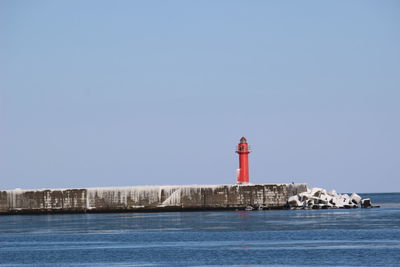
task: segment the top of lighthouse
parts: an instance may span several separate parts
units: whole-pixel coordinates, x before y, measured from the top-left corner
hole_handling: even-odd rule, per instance
[[[251,151],[249,146],[247,142],[247,139],[244,137],[243,136],[240,140],[240,142],[237,146],[237,151],[235,152],[240,154],[243,153],[250,153]]]

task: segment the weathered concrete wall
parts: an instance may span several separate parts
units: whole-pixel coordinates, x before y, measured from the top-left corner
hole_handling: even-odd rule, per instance
[[[219,209],[240,209],[248,206],[270,208],[284,208],[289,197],[307,190],[307,186],[303,184],[262,184],[258,185],[212,185],[190,186],[149,186],[81,189],[45,190],[16,190],[0,191],[0,214],[54,213],[79,212],[100,212],[145,211]]]

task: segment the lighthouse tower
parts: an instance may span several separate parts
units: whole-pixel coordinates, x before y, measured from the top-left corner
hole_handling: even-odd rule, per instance
[[[248,159],[248,155],[251,151],[249,149],[246,138],[242,137],[239,144],[238,144],[236,153],[240,154],[239,155],[239,168],[237,171],[237,183],[240,184],[248,184],[249,182],[249,174]]]

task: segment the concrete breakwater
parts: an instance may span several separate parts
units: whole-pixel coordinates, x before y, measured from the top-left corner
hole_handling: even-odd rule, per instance
[[[130,212],[197,210],[230,209],[243,209],[249,206],[256,208],[275,209],[281,209],[287,207],[289,197],[308,191],[306,184],[256,184],[254,185],[215,185],[171,186],[145,186],[75,189],[54,189],[24,190],[20,189],[0,191],[0,214],[28,214],[103,212]]]

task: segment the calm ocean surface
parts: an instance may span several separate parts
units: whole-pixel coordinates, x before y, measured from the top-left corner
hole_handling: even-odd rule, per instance
[[[400,192],[391,194],[360,194],[364,197],[371,197],[374,204],[382,205],[380,209],[324,210],[255,211],[204,212],[146,213],[57,215],[29,216],[0,216],[0,264],[6,266],[34,265],[39,266],[108,266],[112,265],[125,266],[205,266],[222,265],[255,266],[261,265],[280,266],[400,266]]]

